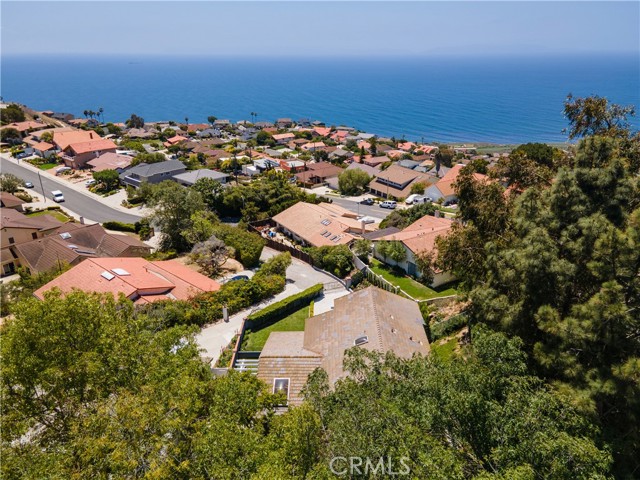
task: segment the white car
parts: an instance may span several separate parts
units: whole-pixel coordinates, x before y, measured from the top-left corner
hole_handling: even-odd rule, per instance
[[[380,203],[380,207],[382,208],[395,209],[397,205],[397,202],[393,201],[384,201]]]
[[[94,179],[90,179],[86,181],[85,184],[86,187],[90,187],[90,186],[95,184],[96,182],[96,180]]]
[[[51,192],[53,201],[58,203],[63,202],[65,201],[62,191],[56,190]]]

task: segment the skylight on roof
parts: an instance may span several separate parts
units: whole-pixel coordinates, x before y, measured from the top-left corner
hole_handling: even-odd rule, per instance
[[[62,239],[67,239],[71,238],[71,234],[68,232],[64,232],[60,234],[59,234]]]
[[[326,219],[321,222],[321,223],[326,226],[328,226],[331,222],[331,220],[327,219]]]
[[[359,346],[368,343],[368,336],[366,335],[362,335],[364,336],[357,337],[354,342],[354,346]]]
[[[127,271],[121,268],[113,268],[111,271],[116,274],[122,276],[126,276],[131,274]]]
[[[111,281],[114,277],[115,279],[115,275],[107,271],[103,271],[101,274],[102,277],[109,281]]]
[[[76,249],[80,248],[78,246],[73,244],[71,244],[67,245],[68,248],[72,249]]]

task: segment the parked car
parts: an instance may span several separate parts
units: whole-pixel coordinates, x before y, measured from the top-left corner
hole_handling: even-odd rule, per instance
[[[53,201],[58,203],[63,202],[65,201],[62,191],[56,190],[51,192]]]
[[[34,187],[33,183],[29,182],[25,182],[25,187],[28,188],[34,188]]]
[[[17,159],[21,159],[26,158],[30,156],[31,156],[31,154],[24,152],[17,154],[16,157]]]
[[[65,166],[61,167],[56,168],[56,175],[58,175],[63,172],[72,170],[70,169],[72,168]]]
[[[244,281],[249,280],[249,277],[246,275],[236,275],[227,280],[227,282],[238,281]]]
[[[369,206],[374,204],[374,200],[370,198],[363,199],[365,200],[360,201],[360,204],[366,205],[370,205]]]
[[[86,187],[90,187],[90,186],[95,184],[96,182],[96,180],[94,179],[90,179],[86,181],[85,184]]]
[[[457,201],[452,199],[448,200],[443,203],[443,206],[449,206],[456,205]]]
[[[397,205],[397,202],[393,201],[385,201],[380,203],[380,207],[382,208],[395,209]]]

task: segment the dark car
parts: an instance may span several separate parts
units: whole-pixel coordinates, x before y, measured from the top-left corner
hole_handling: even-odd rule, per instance
[[[29,182],[25,182],[25,186],[26,188],[30,188],[30,189],[34,188],[34,187],[33,183]]]
[[[363,200],[359,203],[365,205],[369,205],[369,206],[374,204],[374,200],[369,198]]]
[[[228,281],[228,282],[237,281],[244,281],[249,280],[249,277],[246,275],[238,275],[231,277]]]

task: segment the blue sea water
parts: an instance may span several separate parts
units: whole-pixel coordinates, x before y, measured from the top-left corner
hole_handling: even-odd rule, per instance
[[[106,121],[125,121],[133,112],[149,121],[166,120],[205,122],[208,115],[234,120],[250,119],[250,112],[258,112],[258,120],[273,120],[282,117],[318,119],[334,125],[344,124],[382,135],[425,141],[513,143],[532,141],[563,142],[567,137],[560,131],[567,126],[562,111],[564,98],[570,92],[577,96],[597,94],[615,103],[640,105],[640,59],[628,56],[496,57],[471,58],[457,57],[338,59],[179,57],[148,56],[144,57],[89,57],[39,56],[1,57],[1,92],[5,101],[17,101],[35,109],[71,112],[81,117],[84,110],[103,107]]]

